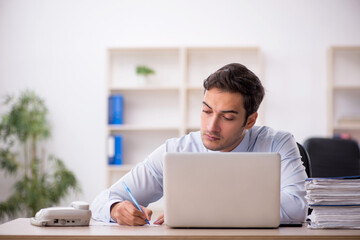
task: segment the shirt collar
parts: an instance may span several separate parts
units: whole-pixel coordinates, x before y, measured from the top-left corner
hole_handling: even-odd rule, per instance
[[[248,148],[249,148],[250,136],[250,131],[248,130],[247,129],[245,135],[243,139],[238,146],[234,148],[231,152],[247,152]]]

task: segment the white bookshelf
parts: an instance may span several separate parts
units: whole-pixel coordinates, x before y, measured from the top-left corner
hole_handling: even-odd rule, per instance
[[[107,173],[109,186],[127,172],[136,164],[140,162],[167,139],[180,136],[192,131],[200,130],[200,116],[203,94],[202,84],[204,79],[221,67],[229,63],[236,62],[242,63],[261,78],[261,60],[259,47],[190,47],[148,48],[108,48],[108,94],[122,94],[124,98],[124,123],[120,125],[107,125],[108,134],[121,134],[123,138],[123,165],[117,166],[108,166]],[[144,85],[139,83],[135,70],[137,65],[145,65],[155,70],[155,74],[149,77],[149,82]],[[264,117],[260,114],[260,121]]]
[[[328,58],[328,101],[329,105],[328,112],[328,130],[329,136],[343,133],[348,134],[360,143],[360,46],[334,46],[329,49]]]

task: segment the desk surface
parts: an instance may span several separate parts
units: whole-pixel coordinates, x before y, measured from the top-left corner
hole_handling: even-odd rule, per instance
[[[92,225],[88,227],[38,227],[30,224],[30,219],[26,218],[20,218],[1,225],[0,226],[0,239],[198,239],[253,239],[309,239],[360,239],[360,230],[312,230],[305,227],[283,227],[276,229],[174,229],[170,228],[165,225],[159,226],[150,226],[134,227],[114,225]]]

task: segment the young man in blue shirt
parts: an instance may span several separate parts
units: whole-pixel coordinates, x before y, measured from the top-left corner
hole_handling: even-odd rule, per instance
[[[281,206],[280,215],[281,223],[301,222],[305,220],[307,208],[305,194],[304,181],[307,177],[303,166],[298,148],[292,135],[286,132],[277,131],[265,126],[254,126],[258,115],[257,111],[264,96],[264,89],[258,77],[244,66],[236,62],[225,66],[209,76],[204,82],[205,93],[202,104],[201,121],[201,131],[193,132],[181,137],[168,140],[153,152],[142,162],[137,165],[126,175],[108,189],[99,194],[91,205],[92,214],[94,219],[107,222],[112,221],[117,222],[122,225],[146,225],[146,219],[151,219],[152,211],[145,207],[150,203],[159,200],[163,195],[163,152],[210,152],[214,151],[231,152],[278,152],[281,156]],[[139,211],[132,203],[121,182],[125,181],[142,208],[143,212]],[[164,223],[164,215],[162,215],[153,223],[158,224]]]

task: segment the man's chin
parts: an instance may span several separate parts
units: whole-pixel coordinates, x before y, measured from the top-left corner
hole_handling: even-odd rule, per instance
[[[203,139],[203,144],[205,147],[206,148],[209,150],[214,151],[220,151],[222,148],[218,145],[220,144],[215,143],[214,141],[210,141],[206,140]]]

